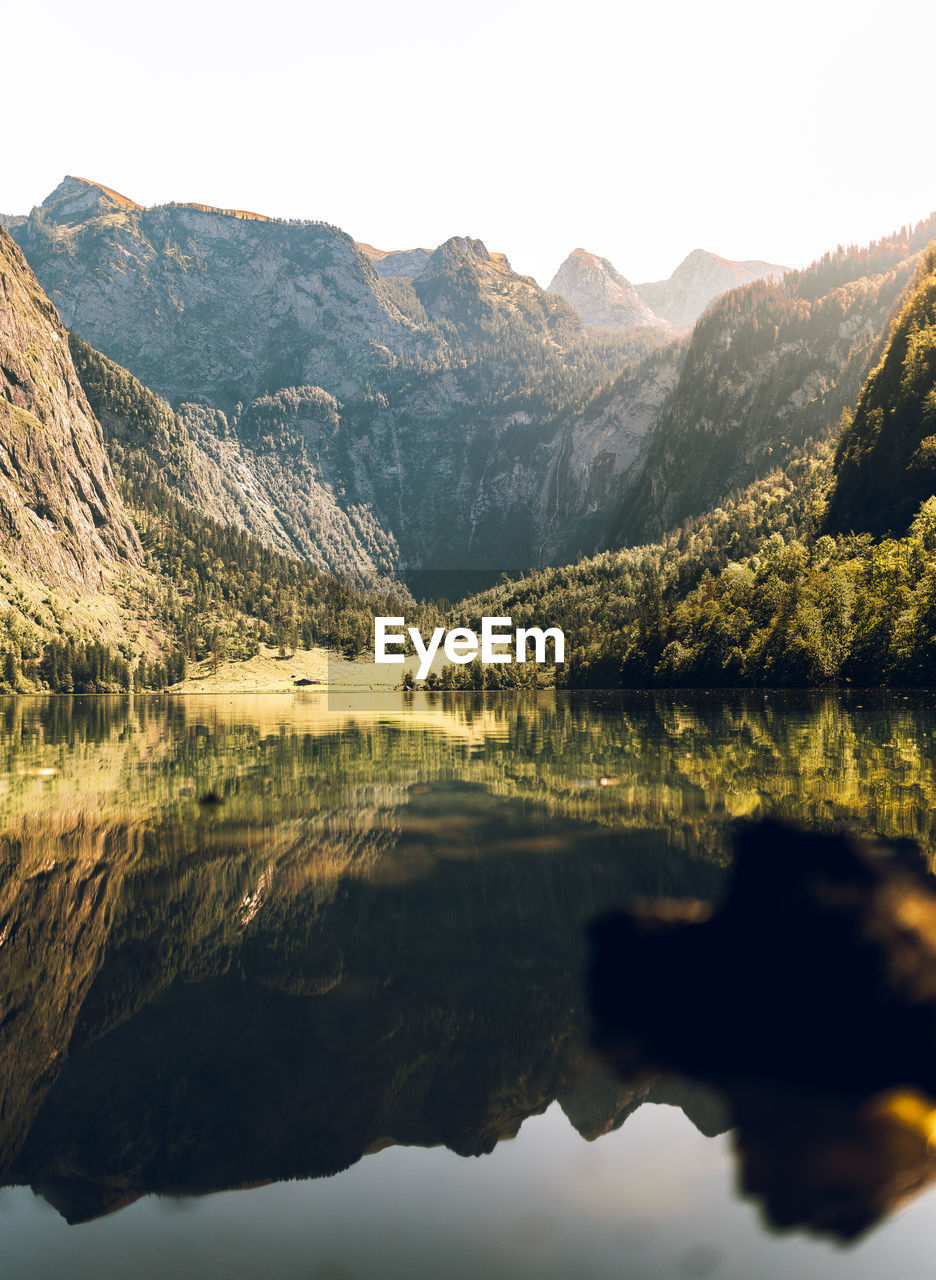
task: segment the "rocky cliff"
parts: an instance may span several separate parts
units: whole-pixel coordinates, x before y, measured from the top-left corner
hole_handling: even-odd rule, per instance
[[[663,323],[641,299],[635,287],[619,273],[609,261],[578,247],[565,260],[548,287],[549,292],[566,300],[588,325],[618,329],[643,324],[658,324]]]
[[[419,275],[431,255],[431,250],[420,248],[410,250],[382,251],[366,243],[358,243],[357,248],[371,260],[378,275],[384,278],[395,278],[404,276],[412,278]]]
[[[564,288],[600,328],[588,326],[569,302],[514,271],[506,258],[472,237],[454,236],[436,249],[384,254],[322,224],[289,224],[238,211],[179,204],[146,210],[106,187],[68,178],[13,231],[79,335],[166,397],[178,437],[171,449],[140,433],[135,441],[183,499],[353,582],[425,571],[517,570],[570,560],[597,547],[654,538],[777,466],[810,438],[829,434],[855,398],[918,253],[933,230],[929,223],[868,248],[842,251],[799,273],[759,261],[733,262],[696,250],[665,283],[633,287],[605,261],[578,250],[563,267]],[[691,338],[674,336],[706,306]],[[120,427],[101,406],[112,439]],[[647,325],[651,309],[668,322]]]
[[[66,334],[55,311],[8,233],[0,228],[0,551],[34,578],[48,585],[98,588],[106,570],[139,563],[140,545],[120,500],[105,451],[101,429],[92,412],[73,365]]]

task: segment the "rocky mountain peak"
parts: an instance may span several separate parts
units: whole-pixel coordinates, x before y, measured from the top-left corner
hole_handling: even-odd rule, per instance
[[[698,247],[687,255],[668,280],[639,284],[636,289],[642,301],[659,316],[676,325],[692,325],[716,297],[733,289],[760,279],[779,279],[789,268],[759,260],[730,260]]]
[[[582,248],[577,248],[565,259],[548,288],[548,292],[569,302],[587,324],[614,329],[623,329],[635,325],[660,323],[649,307],[642,302],[634,286],[616,270],[610,261]]]
[[[440,245],[428,259],[422,271],[414,280],[414,287],[428,315],[434,320],[447,320],[460,325],[468,341],[489,340],[505,326],[549,336],[549,341],[563,342],[581,335],[581,325],[576,315],[563,300],[541,289],[533,278],[514,272],[505,254],[489,251],[482,240],[455,235]]]
[[[408,350],[416,344],[418,323],[402,312],[378,281],[371,262],[340,229],[317,222],[290,223],[239,210],[183,202],[143,208],[107,188],[70,176],[13,233],[67,325],[172,403],[203,400],[225,410],[280,385],[321,385],[342,398],[355,394],[386,358],[387,350]]]
[[[109,187],[83,178],[68,175],[43,202],[41,207],[47,220],[59,224],[75,222],[119,210],[133,210],[143,208],[139,204]]]

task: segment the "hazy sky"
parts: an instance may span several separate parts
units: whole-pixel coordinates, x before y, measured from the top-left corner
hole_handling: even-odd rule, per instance
[[[432,247],[454,233],[475,235],[545,284],[568,252],[579,244],[607,257],[635,281],[666,276],[697,245],[731,257],[801,265],[839,242],[866,241],[936,210],[936,171],[929,145],[933,93],[929,58],[936,16],[927,6],[814,0],[611,3],[607,0],[484,0],[461,6],[422,2],[204,4],[174,0],[143,6],[106,0],[6,6],[2,27],[4,116],[0,211],[27,212],[69,172],[101,181],[145,204],[192,199],[279,215],[325,219],[382,248]]]

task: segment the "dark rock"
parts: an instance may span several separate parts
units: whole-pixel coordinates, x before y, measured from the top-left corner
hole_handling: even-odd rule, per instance
[[[801,832],[772,821],[743,829],[727,894],[717,911],[703,903],[659,902],[636,906],[592,924],[591,993],[597,1043],[662,1067],[711,1079],[756,1078],[817,1086],[858,1096],[898,1085],[914,1085],[936,1094],[936,897],[931,882],[897,857],[854,837]]]

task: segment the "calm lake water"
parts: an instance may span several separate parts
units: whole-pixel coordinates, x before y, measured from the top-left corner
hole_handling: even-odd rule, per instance
[[[845,1249],[834,1232],[835,1214],[787,1151],[777,1170],[727,1099],[699,1082],[656,1075],[620,1079],[590,1053],[583,979],[586,922],[635,895],[718,898],[730,860],[732,824],[767,812],[816,827],[851,828],[916,842],[930,859],[936,851],[936,696],[471,695],[0,699],[0,1275],[18,1277],[515,1277],[929,1277],[936,1240],[936,1157],[887,1170],[873,1190],[875,1227]],[[784,1127],[800,1153],[824,1126],[807,1098],[783,1098]],[[858,1164],[837,1128],[837,1169]]]

